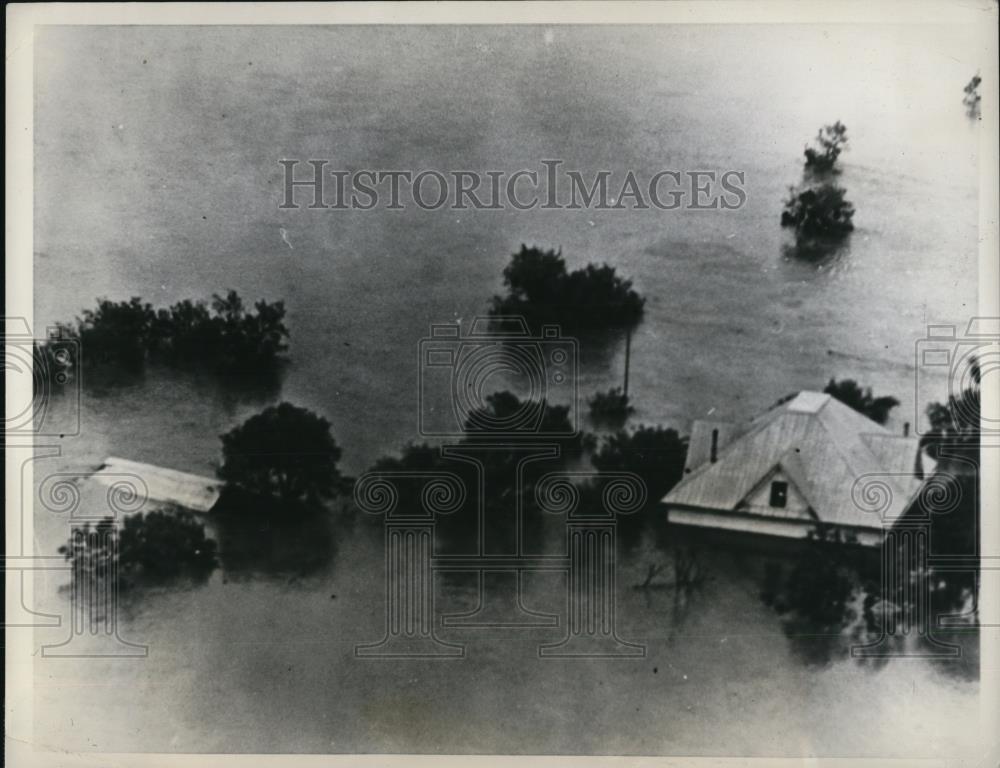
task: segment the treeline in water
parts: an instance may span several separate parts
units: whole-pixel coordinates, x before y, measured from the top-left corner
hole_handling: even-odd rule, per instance
[[[74,340],[87,366],[112,366],[131,372],[141,371],[147,362],[156,362],[183,369],[209,369],[222,373],[262,373],[276,368],[287,348],[289,333],[284,323],[285,309],[283,302],[257,301],[253,310],[246,309],[238,292],[230,290],[224,297],[214,293],[211,302],[184,300],[164,309],[157,310],[137,297],[124,301],[99,300],[96,309],[85,311],[75,324],[60,324],[54,337]]]
[[[606,264],[599,266],[588,264],[585,268],[568,272],[561,253],[522,245],[521,250],[513,255],[503,274],[507,295],[493,297],[490,313],[495,316],[518,315],[525,317],[532,329],[537,331],[543,324],[559,325],[565,333],[634,326],[642,319],[645,300],[632,288],[632,282],[619,276],[614,268]]]

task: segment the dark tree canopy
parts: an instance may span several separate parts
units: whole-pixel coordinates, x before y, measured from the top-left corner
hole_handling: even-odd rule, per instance
[[[204,526],[184,510],[158,511],[126,517],[120,529],[110,517],[97,523],[93,528],[88,524],[58,550],[67,559],[97,577],[106,577],[112,573],[112,563],[117,566],[119,586],[159,585],[184,577],[200,580],[205,578],[216,568],[216,542],[205,537]],[[113,558],[117,543],[117,561]]]
[[[221,437],[223,448],[223,462],[216,474],[230,486],[256,498],[274,500],[286,505],[312,504],[333,496],[341,485],[341,476],[336,466],[342,454],[330,431],[331,425],[327,420],[305,409],[283,402],[251,417],[245,422]]]
[[[939,507],[935,489],[947,488],[959,502],[948,513],[935,515],[934,534],[936,551],[966,556],[977,552],[979,538],[980,496],[979,479],[981,463],[980,447],[981,439],[981,376],[978,363],[973,363],[972,384],[957,395],[950,395],[947,404],[932,403],[926,409],[931,429],[921,438],[921,449],[936,462],[935,473],[921,496],[922,510],[932,513]],[[962,574],[946,574],[940,577],[956,595],[960,590],[960,585],[968,585]],[[918,465],[917,472],[922,475],[923,467]]]
[[[790,188],[781,219],[781,226],[794,228],[797,240],[804,243],[817,240],[833,241],[844,239],[854,228],[852,221],[855,210],[852,204],[846,200],[846,189],[828,183],[800,190],[794,187]]]
[[[634,407],[630,403],[629,398],[619,386],[603,392],[598,392],[588,401],[591,419],[596,425],[603,425],[620,428],[635,411]]]
[[[585,268],[567,272],[562,254],[522,245],[503,272],[507,295],[493,297],[491,312],[493,316],[514,315],[524,316],[535,331],[543,324],[559,325],[567,332],[634,326],[642,319],[644,300],[632,287],[631,281],[618,276],[614,268],[606,264],[599,266],[588,264]]]
[[[600,472],[632,472],[640,476],[646,484],[649,504],[654,505],[682,478],[687,450],[687,439],[683,438],[673,429],[643,425],[631,432],[621,431],[604,439],[599,449],[591,458],[592,465]]]
[[[524,438],[530,439],[533,434],[545,435],[545,442],[558,442],[565,451],[579,452],[584,445],[585,437],[575,430],[570,419],[570,407],[550,404],[544,397],[541,401],[523,400],[507,390],[486,396],[486,405],[468,414],[463,427],[465,434],[463,442],[473,441],[482,438],[494,440],[490,429],[483,425],[515,423],[527,409],[534,413],[537,409],[537,421],[533,419],[534,428],[525,432]],[[500,427],[495,432],[510,431]]]
[[[922,445],[935,460],[951,461],[955,469],[970,465],[979,466],[981,423],[981,369],[978,361],[973,361],[971,368],[971,381],[969,386],[957,395],[950,395],[946,404],[936,402],[928,405],[926,411],[930,428],[921,441]]]
[[[839,381],[831,379],[823,391],[879,424],[884,425],[888,419],[889,412],[901,403],[895,398],[890,396],[874,397],[871,387],[864,389],[854,380],[846,379]]]
[[[921,438],[915,473],[926,481],[904,515],[930,521],[931,550],[937,555],[967,558],[978,558],[980,554],[980,515],[981,370],[977,361],[972,361],[970,385],[957,394],[950,395],[946,403],[930,403],[926,410],[930,428]],[[931,610],[953,612],[960,609],[971,594],[974,606],[978,598],[979,565],[975,559],[966,570],[930,565]],[[935,461],[933,472],[924,477],[924,454]],[[888,594],[889,599],[902,603],[907,593]]]
[[[143,302],[136,296],[128,301],[114,302],[107,299],[99,299],[96,310],[85,310],[77,325],[77,332],[82,352],[89,362],[119,364],[128,369],[141,369],[152,342],[155,314],[151,305]]]
[[[982,79],[977,73],[964,88],[963,104],[966,105],[967,115],[972,118],[978,118],[980,114],[981,104],[981,96],[978,91]]]
[[[535,497],[535,490],[540,476],[558,469],[581,455],[591,444],[591,437],[573,431],[568,407],[552,405],[543,400],[530,405],[541,408],[540,430],[560,436],[533,440],[530,432],[518,438],[500,437],[480,427],[468,430],[455,449],[465,460],[442,456],[440,448],[423,444],[411,444],[404,447],[400,455],[381,458],[372,468],[372,472],[399,472],[418,473],[416,477],[394,478],[398,501],[397,513],[418,515],[422,510],[421,494],[422,480],[419,473],[447,472],[458,476],[468,491],[464,508],[438,519],[438,533],[445,547],[467,552],[476,545],[479,496],[477,490],[481,481],[486,492],[482,500],[484,507],[485,541],[499,552],[507,552],[514,545],[515,513],[519,503],[524,513],[522,534],[527,541],[538,541],[542,536],[547,517],[539,511]],[[480,414],[501,421],[517,413],[528,404],[511,392],[503,391],[488,396]],[[520,485],[516,481],[519,464],[537,448],[553,446],[560,446],[560,456],[529,462],[520,471]],[[488,446],[488,449],[472,449],[473,446]],[[475,414],[471,414],[466,424],[474,420]]]
[[[841,153],[847,149],[846,126],[839,121],[833,124],[825,126],[818,131],[815,141],[815,147],[806,147],[804,153],[806,160],[805,165],[808,169],[818,172],[827,172],[833,169]]]
[[[287,348],[288,331],[284,323],[285,310],[283,302],[258,301],[254,306],[255,311],[247,311],[239,295],[231,290],[224,296],[214,294],[210,307],[203,302],[181,301],[166,309],[157,310],[137,297],[118,302],[99,298],[96,310],[84,310],[75,327],[67,324],[59,325],[59,337],[78,339],[81,350],[88,363],[118,366],[127,370],[138,371],[150,360],[181,368],[207,368],[223,373],[258,373],[276,365]]]
[[[850,607],[851,596],[860,585],[859,573],[863,567],[861,558],[856,548],[857,541],[828,526],[818,523],[816,529],[809,533],[806,544],[788,576],[783,595],[777,601],[777,610],[791,612],[785,630],[791,633],[836,635],[853,618]]]

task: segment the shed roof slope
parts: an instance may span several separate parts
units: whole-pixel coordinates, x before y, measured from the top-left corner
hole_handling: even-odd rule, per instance
[[[124,476],[133,476],[139,479],[148,500],[155,502],[165,502],[199,512],[207,512],[213,507],[219,497],[221,481],[206,477],[171,469],[110,456],[92,476],[95,480],[105,485],[111,486],[121,481]]]

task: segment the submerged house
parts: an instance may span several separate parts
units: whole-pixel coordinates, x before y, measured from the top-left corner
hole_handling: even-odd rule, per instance
[[[744,424],[697,420],[693,425],[684,477],[661,502],[672,524],[784,538],[804,538],[821,523],[857,539],[859,544],[874,546],[881,544],[884,521],[897,518],[916,495],[922,482],[915,472],[919,452],[918,438],[894,434],[827,394],[803,391]],[[878,515],[855,502],[855,483],[868,476],[878,476],[889,488],[889,509]]]

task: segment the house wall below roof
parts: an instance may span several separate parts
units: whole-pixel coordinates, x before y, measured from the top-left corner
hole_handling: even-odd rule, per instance
[[[764,518],[739,513],[720,512],[668,507],[667,512],[669,524],[703,528],[757,535],[795,539],[805,539],[815,526],[814,521],[804,520]],[[881,545],[883,537],[881,530],[870,529],[866,530],[841,528],[845,533],[853,533],[861,546],[876,547]]]

